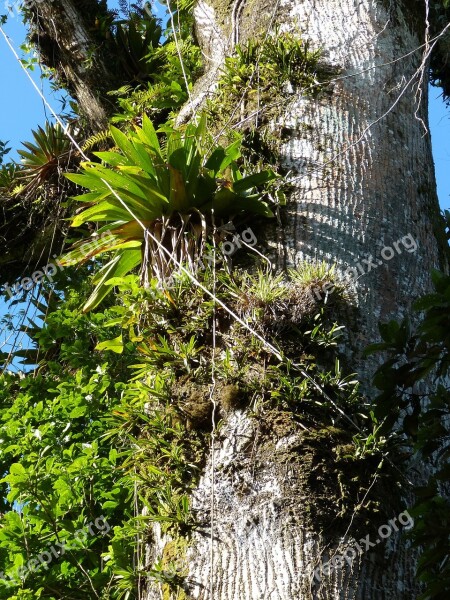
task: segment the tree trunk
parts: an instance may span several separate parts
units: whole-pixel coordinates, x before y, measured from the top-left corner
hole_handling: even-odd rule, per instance
[[[272,128],[285,133],[281,153],[283,166],[290,170],[293,187],[287,206],[284,224],[267,243],[280,268],[314,258],[336,264],[342,275],[355,268],[359,279],[351,281],[358,301],[358,324],[351,329],[347,346],[348,359],[363,381],[369,382],[375,364],[361,359],[361,349],[378,340],[377,321],[403,317],[415,298],[427,291],[431,267],[447,269],[446,242],[439,232],[439,213],[429,135],[426,136],[427,98],[425,77],[420,104],[415,73],[421,62],[421,51],[412,52],[424,42],[412,24],[416,23],[399,4],[370,0],[239,1],[232,3],[199,1],[195,10],[204,55],[211,57],[212,70],[198,87],[200,96],[213,89],[218,58],[231,51],[232,42],[256,36],[263,40],[266,29],[277,24],[283,30],[299,31],[317,48],[322,48],[328,65],[339,72],[327,93],[314,101],[294,91],[290,102],[283,103]],[[319,531],[318,523],[308,517],[305,506],[326,498],[326,481],[330,474],[318,466],[317,455],[308,444],[299,425],[270,423],[271,436],[261,435],[261,426],[244,411],[236,411],[223,426],[215,446],[213,487],[211,456],[193,498],[193,510],[204,527],[194,532],[187,555],[187,596],[200,600],[230,600],[383,599],[410,600],[419,594],[414,578],[415,558],[404,539],[394,534],[388,540],[360,555],[350,567],[346,562],[313,587],[310,580],[317,565],[352,545],[352,535],[359,539],[370,533],[350,527],[346,541],[338,531],[329,530],[326,539]],[[156,535],[154,553],[159,556],[167,540]],[[163,597],[157,584],[146,594],[146,600]],[[324,510],[331,515],[335,509],[331,496]],[[210,526],[212,505],[214,509],[212,532]]]
[[[28,0],[26,7],[29,13],[31,39],[37,48],[45,65],[54,69],[61,84],[77,99],[82,113],[87,119],[93,131],[104,129],[108,126],[107,116],[112,106],[105,93],[124,84],[125,78],[116,60],[112,60],[109,46],[110,42],[108,21],[109,17],[106,8],[106,2],[98,2],[94,0],[54,0],[50,1]]]

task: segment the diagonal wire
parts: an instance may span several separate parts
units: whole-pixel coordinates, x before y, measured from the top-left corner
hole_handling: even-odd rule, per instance
[[[215,377],[216,369],[215,363],[216,345],[216,303],[214,299],[213,303],[212,342],[212,372],[210,392],[210,398],[212,405],[212,421],[211,444],[211,502],[210,525],[210,559],[211,565],[210,588],[210,598],[213,599],[214,595],[214,532],[215,510],[215,446],[216,424],[216,402],[215,397],[216,381]],[[213,226],[213,257],[214,259],[212,268],[213,280],[213,295],[216,296],[216,286],[217,282],[216,275],[216,248],[214,212],[212,216]]]
[[[428,59],[441,37],[445,35],[450,28],[450,22],[443,29],[438,36],[435,37],[433,43],[424,44],[426,51],[424,52],[420,66],[416,70],[404,86],[394,102],[391,105],[384,113],[366,126],[359,137],[353,142],[347,146],[341,151],[337,153],[325,162],[320,164],[320,167],[315,168],[308,171],[309,174],[322,171],[327,166],[335,162],[336,159],[344,155],[352,148],[356,146],[365,139],[366,135],[371,129],[375,125],[383,120],[395,108],[407,91],[412,85],[419,74],[423,77],[424,72]],[[304,173],[288,180],[291,183],[300,180],[304,177]]]
[[[189,84],[179,43],[176,31],[176,28],[174,20],[174,16],[172,11],[170,7],[170,1],[167,1],[166,7],[169,13],[175,43],[177,52],[179,59],[187,94],[188,94],[189,102],[193,111],[194,111],[194,107],[189,87]]]

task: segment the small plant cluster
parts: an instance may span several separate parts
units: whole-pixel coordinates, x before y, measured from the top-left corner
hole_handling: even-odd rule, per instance
[[[76,164],[76,158],[72,152],[70,140],[60,125],[46,122],[45,126],[32,131],[33,141],[23,143],[24,149],[19,149],[18,153],[21,159],[20,164],[14,163],[4,163],[0,159],[0,191],[14,200],[16,205],[25,203],[29,209],[31,199],[31,212],[42,211],[42,206],[49,202],[66,197],[68,184],[61,175]],[[10,150],[5,147],[2,157]],[[0,154],[2,148],[0,144]]]
[[[190,39],[181,39],[179,43],[179,49],[183,56],[184,74],[180,66],[178,50],[173,40],[153,50],[149,62],[154,65],[159,64],[158,70],[153,71],[152,81],[136,85],[128,84],[108,93],[111,97],[116,99],[118,111],[112,118],[112,122],[124,124],[132,123],[140,119],[143,112],[149,113],[155,122],[161,124],[167,121],[172,122],[183,104],[189,100],[189,94],[198,75],[201,67],[200,50]],[[185,73],[187,81],[187,88],[184,79]]]
[[[71,141],[59,123],[55,124],[47,122],[44,129],[39,126],[37,131],[33,131],[34,142],[24,142],[25,150],[18,150],[22,166],[20,172],[19,186],[14,193],[28,197],[35,196],[38,189],[45,184],[58,183],[62,173],[66,171],[71,161]]]
[[[258,86],[262,92],[275,88],[279,92],[288,81],[292,86],[301,88],[304,93],[313,93],[320,80],[320,73],[319,60],[321,56],[321,52],[317,50],[311,50],[308,42],[303,40],[300,36],[291,33],[275,31],[262,42],[250,40],[243,46],[237,45],[235,49],[235,55],[226,58],[222,76],[219,81],[219,89],[223,87],[237,99],[244,93],[256,94]]]
[[[17,151],[21,159],[20,164],[8,162],[0,166],[0,196],[4,218],[0,226],[0,235],[5,242],[6,250],[4,254],[1,277],[2,283],[16,279],[18,274],[27,269],[30,262],[38,266],[41,261],[45,264],[49,259],[48,253],[59,251],[62,244],[63,230],[65,229],[64,218],[68,213],[68,195],[75,189],[62,174],[77,166],[78,159],[69,139],[60,124],[47,123],[33,132],[33,141],[23,143],[24,148]]]
[[[244,129],[256,121],[261,125],[269,120],[273,107],[280,103],[294,88],[298,88],[302,94],[309,95],[316,94],[328,76],[320,63],[321,51],[311,49],[308,41],[304,41],[300,36],[294,33],[275,31],[262,41],[249,40],[245,45],[237,45],[233,56],[226,57],[222,75],[219,80],[216,95],[209,103],[208,109],[218,123],[218,128],[226,121],[227,129],[242,121]]]
[[[8,154],[11,149],[7,147],[7,142],[0,141],[0,166],[2,165],[4,161],[4,157]]]

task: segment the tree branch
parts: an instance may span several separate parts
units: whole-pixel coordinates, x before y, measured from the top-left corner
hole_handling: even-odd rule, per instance
[[[120,86],[126,79],[114,57],[114,45],[110,35],[111,16],[103,0],[52,0],[43,2],[39,0],[27,0],[25,7],[25,13],[30,29],[30,40],[36,46],[45,65],[55,70],[59,81],[79,103],[80,109],[94,131],[106,128],[108,115],[112,112],[113,105],[105,93]]]

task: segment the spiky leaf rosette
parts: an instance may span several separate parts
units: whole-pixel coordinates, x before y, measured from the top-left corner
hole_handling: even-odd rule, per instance
[[[171,275],[177,264],[186,263],[194,269],[204,249],[209,228],[244,214],[273,217],[273,212],[263,199],[265,186],[276,178],[274,171],[266,170],[248,175],[242,173],[236,162],[240,156],[241,139],[225,147],[215,144],[206,129],[206,118],[202,117],[197,125],[188,125],[183,131],[171,129],[166,133],[166,143],[162,146],[151,122],[145,115],[142,126],[127,135],[111,126],[112,136],[119,151],[98,152],[94,153],[102,162],[82,162],[81,173],[66,175],[71,181],[91,191],[74,199],[84,203],[84,209],[72,219],[72,227],[78,227],[87,222],[95,222],[100,226],[97,236],[90,241],[77,243],[61,260],[64,265],[78,264],[105,252],[114,251],[113,257],[99,272],[94,281],[96,287],[83,310],[88,310],[98,305],[112,287],[110,280],[123,275],[140,264],[143,282],[152,274],[163,282]],[[98,235],[107,232],[103,238]]]

